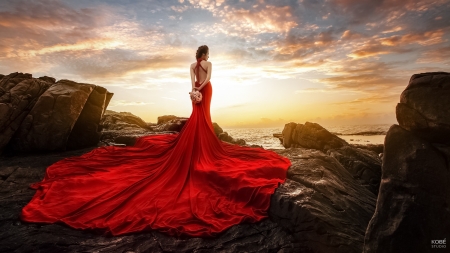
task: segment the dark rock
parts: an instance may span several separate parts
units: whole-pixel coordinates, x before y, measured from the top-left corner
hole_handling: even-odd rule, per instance
[[[10,91],[14,86],[23,81],[28,79],[32,79],[32,75],[27,73],[21,73],[15,72],[3,77],[0,81],[0,97],[4,95],[5,93]]]
[[[106,110],[101,120],[101,124],[103,129],[108,130],[122,130],[127,128],[132,129],[137,128],[141,128],[150,130],[147,123],[139,117],[129,112],[117,112],[110,110]]]
[[[223,130],[217,123],[213,122],[214,131],[216,135],[217,136],[219,136],[222,132],[223,134]]]
[[[162,115],[164,116],[159,116],[157,120],[157,125],[160,125],[165,123],[171,120],[173,120],[178,118],[180,118],[174,115]]]
[[[366,149],[357,148],[349,145],[342,147],[338,149],[331,149],[327,151],[327,154],[337,159],[341,165],[343,165],[352,175],[356,182],[365,187],[369,190],[376,195],[378,195],[379,188],[381,175],[381,160],[379,156],[376,152]]]
[[[107,90],[100,86],[96,86],[90,94],[69,136],[67,143],[67,149],[76,149],[83,148],[91,146],[96,146],[100,139],[101,135],[101,127],[99,127],[105,108],[106,103],[105,102],[107,94]]]
[[[18,129],[30,111],[35,105],[40,96],[52,85],[51,83],[41,80],[33,78],[28,74],[24,75],[22,74],[15,73],[9,75],[0,82],[0,89],[2,95],[0,97],[0,151],[4,149]]]
[[[56,83],[56,79],[52,77],[47,76],[43,76],[38,78],[38,79],[45,81],[52,84]]]
[[[161,120],[163,123],[159,124],[152,128],[155,131],[173,131],[180,132],[181,130],[184,126],[189,118],[181,117],[177,117],[169,120]],[[160,120],[159,118],[161,117],[158,117],[158,122],[160,122]]]
[[[297,123],[291,122],[289,123],[287,123],[282,131],[283,141],[283,143],[282,143],[285,148],[290,148],[293,143],[294,142],[292,137],[296,126],[297,126]]]
[[[374,194],[356,182],[351,174],[335,159],[325,154],[321,151],[301,148],[292,148],[283,150],[278,150],[277,153],[286,156],[291,160],[292,164],[288,171],[288,179],[275,192],[272,196],[270,210],[270,217],[290,232],[299,248],[299,252],[362,252],[365,230],[375,208],[376,198]]]
[[[377,154],[383,153],[384,148],[384,144],[352,144],[350,145],[356,148],[365,149],[375,152]]]
[[[315,149],[319,150],[337,159],[352,175],[356,180],[358,182],[377,196],[378,193],[381,175],[381,160],[378,153],[375,152],[368,149],[362,149],[349,144],[344,140],[331,133],[320,125],[315,123],[306,122],[304,125],[291,122],[285,125],[282,134],[283,144],[286,148],[291,147],[301,147]]]
[[[244,139],[236,139],[232,137],[226,132],[223,132],[218,135],[218,138],[223,141],[239,145],[246,145],[246,143]]]
[[[334,148],[339,148],[345,145],[349,144],[344,140],[331,133],[327,130],[318,124],[314,123],[307,122],[303,125],[304,124],[297,124],[293,122],[286,124],[282,132],[283,138],[283,147],[288,148],[295,144],[294,147],[298,147],[311,148],[321,150],[325,152],[329,149]]]
[[[392,125],[388,132],[385,141],[385,149],[382,167],[382,179],[376,209],[367,229],[365,240],[364,252],[429,252],[433,251],[430,244],[431,240],[440,240],[450,237],[450,189],[449,185],[450,179],[450,146],[439,144],[434,144],[397,125]]]
[[[50,87],[41,95],[12,138],[8,146],[13,150],[18,152],[39,151],[46,151],[65,150],[67,141],[72,130],[85,104],[95,85],[79,83],[63,79]]]
[[[412,76],[408,85],[402,93],[400,97],[400,103],[397,105],[396,112],[397,119],[400,125],[407,130],[413,131],[422,137],[432,142],[450,144],[450,73],[446,72],[430,72],[426,73],[416,74]]]

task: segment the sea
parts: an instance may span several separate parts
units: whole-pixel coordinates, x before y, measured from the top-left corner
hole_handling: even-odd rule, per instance
[[[364,145],[371,144],[383,144],[387,131],[393,124],[372,124],[370,125],[353,125],[331,126],[324,127],[330,132],[336,135],[351,144],[360,144]],[[240,138],[245,140],[248,145],[260,145],[267,149],[284,149],[279,139],[272,135],[276,133],[280,134],[285,126],[280,127],[268,128],[223,128],[223,131],[227,133],[234,138]]]

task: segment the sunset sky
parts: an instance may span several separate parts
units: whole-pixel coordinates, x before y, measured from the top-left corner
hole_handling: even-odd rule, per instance
[[[396,124],[395,107],[411,76],[416,73],[436,71],[450,71],[450,0],[301,0],[297,1],[241,0],[166,0],[162,1],[128,0],[103,1],[95,0],[40,0],[34,1],[0,0],[0,73],[25,72],[37,77],[44,75],[99,85],[114,93],[108,109],[116,111],[127,111],[139,116],[147,122],[156,122],[158,116],[170,114],[185,117],[191,116],[192,108],[188,93],[191,89],[189,65],[195,61],[195,52],[199,45],[208,45],[213,69],[211,81],[213,89],[211,109],[212,120],[223,127],[282,127],[289,122],[314,122],[324,125],[375,124]]]

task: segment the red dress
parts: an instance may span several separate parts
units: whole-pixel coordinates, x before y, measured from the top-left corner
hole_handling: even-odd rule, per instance
[[[221,141],[215,135],[210,115],[210,107],[212,92],[211,82],[201,90],[203,100],[197,104],[192,103],[193,109],[190,117],[180,132],[176,134],[159,134],[140,137],[133,146],[121,147],[112,146],[100,147],[82,155],[63,159],[48,167],[44,179],[40,182],[34,183],[30,187],[37,190],[31,201],[23,208],[20,216],[23,221],[46,223],[62,222],[76,229],[98,229],[106,234],[119,235],[153,229],[173,235],[214,236],[232,226],[242,222],[256,222],[268,217],[267,213],[272,195],[279,184],[285,181],[287,169],[291,164],[289,159],[269,150],[240,146]],[[199,60],[196,69],[198,78]]]

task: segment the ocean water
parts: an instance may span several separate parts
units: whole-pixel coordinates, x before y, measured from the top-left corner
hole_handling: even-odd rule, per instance
[[[328,131],[347,141],[349,144],[361,144],[365,145],[370,144],[384,144],[384,139],[388,130],[392,124],[375,124],[373,125],[354,125],[332,126],[324,126]],[[262,146],[267,149],[284,149],[279,139],[273,136],[274,133],[281,133],[284,127],[283,125],[282,127],[268,128],[224,128],[222,129],[234,138],[240,138],[245,140],[247,144],[251,145],[253,144]]]

